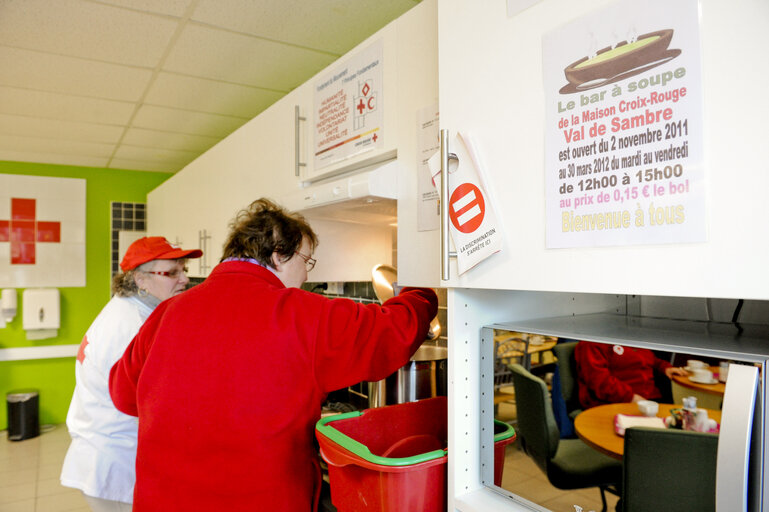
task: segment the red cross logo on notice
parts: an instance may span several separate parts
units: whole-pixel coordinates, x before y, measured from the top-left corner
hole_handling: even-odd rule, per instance
[[[449,203],[449,217],[454,227],[459,231],[463,233],[471,233],[477,229],[481,224],[485,215],[485,203],[483,195],[478,187],[471,183],[463,183],[457,187],[451,195]]]
[[[372,111],[376,109],[376,95],[372,94],[371,88],[367,80],[359,89],[360,96],[358,97],[359,99],[355,109],[358,110],[359,115],[362,115],[368,111]]]
[[[61,222],[52,221],[37,221],[36,216],[36,199],[11,198],[11,220],[0,220],[0,242],[11,242],[11,264],[35,264],[35,258],[36,243],[43,242],[49,242],[60,243]]]

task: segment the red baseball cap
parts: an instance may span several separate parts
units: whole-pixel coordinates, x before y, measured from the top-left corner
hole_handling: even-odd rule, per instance
[[[203,253],[200,249],[184,250],[177,246],[170,243],[163,237],[142,237],[131,244],[127,250],[120,264],[121,269],[125,272],[134,269],[140,265],[147,262],[158,259],[164,259],[197,258],[201,257]]]

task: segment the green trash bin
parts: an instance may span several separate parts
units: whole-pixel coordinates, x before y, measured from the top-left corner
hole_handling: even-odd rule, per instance
[[[18,441],[36,437],[40,434],[39,421],[39,391],[31,389],[26,389],[7,392],[7,399],[8,439],[11,441]]]

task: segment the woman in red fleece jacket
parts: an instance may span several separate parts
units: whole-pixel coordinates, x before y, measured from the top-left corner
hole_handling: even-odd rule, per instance
[[[383,304],[359,304],[345,298],[331,299],[299,289],[316,261],[311,257],[318,238],[301,216],[291,214],[267,200],[259,200],[239,214],[225,246],[223,260],[203,283],[158,306],[110,372],[110,393],[117,409],[139,418],[134,511],[235,511],[307,512],[316,509],[321,479],[313,431],[327,393],[363,381],[378,381],[404,365],[426,337],[430,322],[437,312],[437,297],[431,289],[408,288]]]
[[[654,400],[661,398],[662,394],[655,384],[655,372],[663,374],[669,379],[674,375],[687,375],[684,369],[674,367],[668,362],[656,357],[652,350],[600,343],[580,341],[575,348],[574,355],[577,364],[579,399],[584,409],[608,403],[636,402],[643,399]]]

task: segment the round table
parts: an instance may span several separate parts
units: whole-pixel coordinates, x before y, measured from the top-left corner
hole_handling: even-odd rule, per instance
[[[614,424],[616,414],[635,415],[640,415],[636,403],[619,403],[602,405],[587,409],[577,415],[574,424],[578,437],[588,445],[598,451],[618,460],[622,460],[624,452],[624,438],[615,433]],[[681,408],[681,405],[669,404],[659,404],[658,417],[664,418],[670,415],[670,408]],[[707,409],[709,417],[721,424],[721,411]]]

